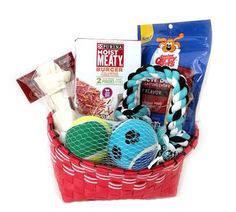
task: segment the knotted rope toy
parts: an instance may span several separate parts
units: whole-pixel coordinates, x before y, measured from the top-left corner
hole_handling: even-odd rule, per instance
[[[158,140],[161,146],[161,150],[159,151],[157,156],[155,160],[150,163],[149,168],[156,164],[166,161],[174,157],[178,154],[183,151],[183,147],[187,146],[191,137],[182,129],[183,121],[184,123],[187,105],[189,102],[189,89],[185,77],[179,73],[178,69],[172,69],[165,67],[147,65],[136,70],[136,72],[132,73],[128,76],[128,81],[124,85],[125,90],[123,94],[123,98],[115,113],[116,118],[123,121],[129,119],[133,118],[137,118],[145,120],[150,123],[152,123],[150,116],[150,111],[148,107],[144,105],[139,105],[139,88],[142,81],[149,79],[159,79],[167,81],[173,88],[171,92],[172,98],[169,109],[166,119],[168,123],[164,126],[158,126],[157,132]]]

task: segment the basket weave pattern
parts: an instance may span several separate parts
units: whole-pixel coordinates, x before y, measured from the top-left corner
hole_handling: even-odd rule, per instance
[[[149,169],[138,171],[125,170],[120,168],[116,168],[103,165],[99,165],[79,158],[73,155],[61,144],[54,130],[52,115],[49,113],[48,120],[48,134],[50,142],[52,162],[55,174],[63,200],[67,202],[86,200],[98,200],[121,199],[140,199],[168,197],[175,196],[177,192],[178,183],[182,168],[184,157],[197,145],[199,132],[197,128],[193,139],[188,147],[179,155],[175,158],[149,170]]]

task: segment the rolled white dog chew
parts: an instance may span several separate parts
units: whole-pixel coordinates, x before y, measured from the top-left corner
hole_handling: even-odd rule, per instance
[[[40,88],[45,94],[50,95],[54,94],[59,91],[65,88],[66,88],[66,83],[69,82],[69,81],[71,77],[71,73],[68,71],[64,71],[56,64],[52,61],[51,62],[44,64],[40,66],[36,69],[37,73],[37,77],[34,78],[34,79]]]
[[[74,110],[70,109],[66,108],[68,109],[63,110],[61,109],[57,111],[53,114],[54,125],[55,129],[59,134],[60,135],[60,139],[64,144],[65,138],[65,136],[68,129],[70,128],[73,121],[76,120],[77,116]]]
[[[72,123],[77,117],[77,116],[74,110],[72,110],[70,104],[66,90],[66,85],[70,80],[71,76],[71,72],[62,70],[58,65],[51,61],[40,66],[36,69],[37,73],[37,77],[33,78],[39,87],[45,94],[49,96],[52,103],[53,117],[55,129],[59,134],[62,142],[64,142],[65,132],[70,128]]]

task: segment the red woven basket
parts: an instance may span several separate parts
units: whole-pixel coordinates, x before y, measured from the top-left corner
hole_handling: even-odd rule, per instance
[[[55,174],[63,200],[67,202],[86,200],[99,200],[122,199],[141,199],[171,197],[176,195],[180,175],[182,168],[184,158],[192,149],[196,147],[198,140],[198,130],[197,128],[193,139],[188,147],[184,149],[184,151],[174,159],[166,162],[156,167],[139,171],[133,171],[116,168],[103,165],[98,165],[88,161],[79,158],[71,154],[60,142],[54,130],[52,115],[49,113],[48,120],[48,134],[50,141],[52,161]]]

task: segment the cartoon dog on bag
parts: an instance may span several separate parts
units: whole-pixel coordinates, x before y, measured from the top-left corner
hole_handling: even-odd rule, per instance
[[[179,54],[181,46],[179,42],[176,41],[184,38],[184,34],[182,33],[181,33],[175,38],[158,38],[155,40],[159,43],[158,47],[154,53],[151,60],[151,64],[155,65],[166,66],[170,67],[171,68],[178,68],[179,58]]]

